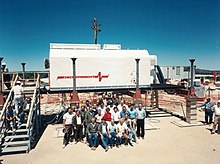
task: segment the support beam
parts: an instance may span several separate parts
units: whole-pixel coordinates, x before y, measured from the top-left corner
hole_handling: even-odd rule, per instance
[[[79,99],[78,92],[76,90],[76,63],[75,63],[77,58],[70,58],[72,59],[73,67],[73,91],[71,99],[71,105],[75,105],[80,102]]]

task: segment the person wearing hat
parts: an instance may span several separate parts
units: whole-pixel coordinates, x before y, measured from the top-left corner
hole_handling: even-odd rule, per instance
[[[214,103],[212,103],[210,98],[207,98],[205,103],[204,103],[199,106],[200,108],[203,107],[204,107],[205,115],[205,124],[211,124],[213,119],[213,113],[212,109],[214,105]]]
[[[7,64],[3,62],[1,66],[1,72],[4,74],[4,75],[3,76],[5,86],[6,84],[7,89],[10,89],[11,87],[10,79],[10,75],[9,74],[5,74],[4,73],[10,72],[9,71],[9,70],[6,65]]]
[[[1,68],[2,72],[9,72],[8,68],[6,67],[6,63],[3,62]]]
[[[219,99],[216,105],[214,105],[213,110],[215,115],[214,118],[214,122],[211,134],[214,134],[216,129],[216,126],[218,126],[217,131],[218,134],[220,134],[220,101]]]
[[[22,82],[18,81],[14,84],[16,85],[12,88],[12,92],[14,93],[14,100],[15,110],[16,114],[18,114],[18,110],[19,104],[20,104],[22,100],[23,88],[21,85],[21,83]]]

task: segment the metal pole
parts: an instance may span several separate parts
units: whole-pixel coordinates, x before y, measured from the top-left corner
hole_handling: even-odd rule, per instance
[[[23,75],[23,81],[24,79],[25,67],[26,63],[21,63],[22,67]]]
[[[2,71],[1,69],[0,78],[0,93],[2,93]],[[0,65],[2,69],[2,63],[3,57],[0,57]]]
[[[94,43],[97,44],[97,41],[98,33],[101,32],[101,28],[100,30],[101,24],[98,24],[98,22],[97,18],[92,18],[95,20],[91,23],[93,24],[92,30],[94,31]]]
[[[73,91],[76,91],[76,69],[75,62],[77,58],[71,58],[73,63]]]
[[[136,61],[136,89],[139,89],[139,63],[140,59],[135,59]]]
[[[189,60],[191,64],[191,87],[193,87],[194,79],[194,63],[195,59],[189,59]]]

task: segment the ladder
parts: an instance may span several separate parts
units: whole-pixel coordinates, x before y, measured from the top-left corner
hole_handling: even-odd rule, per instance
[[[23,79],[21,80],[25,81],[23,87],[22,85],[24,92],[24,96],[25,98],[30,97],[32,100],[30,106],[29,114],[28,114],[26,122],[20,125],[18,125],[16,129],[12,130],[10,130],[6,129],[6,115],[7,109],[12,103],[12,90],[11,90],[3,107],[3,108],[2,112],[1,110],[0,121],[1,153],[2,155],[16,153],[20,153],[24,152],[28,153],[31,150],[33,141],[34,141],[34,137],[39,134],[39,129],[41,121],[40,118],[40,77],[39,73],[36,79],[36,80]],[[12,87],[15,85],[19,78],[18,75],[17,75],[13,83]]]

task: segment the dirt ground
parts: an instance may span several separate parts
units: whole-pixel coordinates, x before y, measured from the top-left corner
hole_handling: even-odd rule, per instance
[[[62,135],[58,132],[62,125],[49,125],[45,131],[43,136],[34,150],[31,150],[29,154],[9,155],[0,157],[3,159],[3,164],[60,164],[80,163],[81,164],[87,163],[91,164],[104,163],[106,164],[111,163],[118,163],[125,164],[123,163],[136,164],[140,163],[159,164],[187,164],[215,164],[219,163],[220,157],[220,135],[217,134],[211,135],[209,129],[211,126],[207,125],[181,128],[171,123],[173,121],[178,121],[180,120],[174,116],[170,117],[156,118],[147,121],[160,128],[156,130],[147,130],[145,140],[140,139],[138,144],[134,144],[134,147],[128,146],[129,147],[123,146],[119,148],[110,149],[107,153],[100,145],[96,151],[92,151],[89,147],[82,143],[68,145],[66,148],[62,149]],[[203,119],[203,112],[200,112],[198,119]]]

